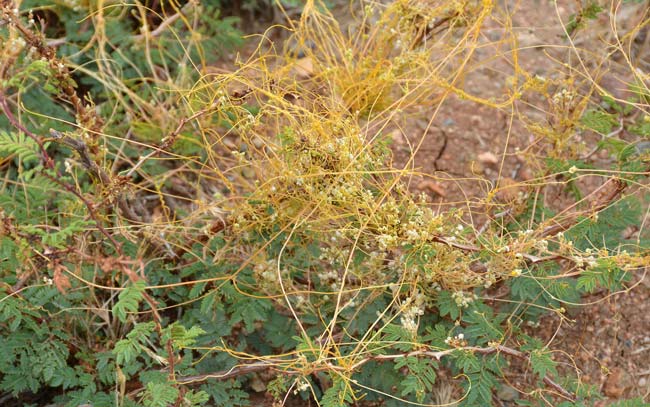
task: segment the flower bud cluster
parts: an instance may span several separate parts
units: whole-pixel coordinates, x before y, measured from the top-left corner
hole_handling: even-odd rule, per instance
[[[400,322],[403,328],[413,334],[417,333],[419,318],[420,316],[424,315],[426,297],[417,292],[412,296],[405,300],[402,304],[402,309],[404,310],[400,316]]]
[[[478,298],[475,294],[471,292],[467,292],[460,290],[461,291],[456,291],[452,293],[452,298],[459,307],[466,308],[473,302]]]
[[[463,333],[459,333],[453,337],[449,336],[445,339],[445,344],[455,348],[464,347],[468,345],[467,341],[466,341]]]

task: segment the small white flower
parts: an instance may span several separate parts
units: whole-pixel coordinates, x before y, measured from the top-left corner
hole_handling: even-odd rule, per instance
[[[72,165],[70,161],[66,159],[64,162],[65,170],[66,173],[72,174]]]
[[[299,392],[301,392],[309,389],[309,384],[306,380],[300,379],[298,379],[296,386],[296,390],[294,390],[294,394],[296,394]]]

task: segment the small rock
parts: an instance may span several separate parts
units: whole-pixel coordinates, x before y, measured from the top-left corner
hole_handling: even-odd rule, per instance
[[[639,387],[645,387],[648,383],[647,384],[647,379],[644,377],[643,377],[639,379],[638,384]]]
[[[524,167],[520,169],[518,174],[520,179],[522,179],[524,181],[529,181],[533,179],[534,178],[534,174],[532,172],[529,168],[524,166]]]
[[[313,75],[314,70],[313,63],[311,57],[305,57],[297,60],[295,64],[294,69],[296,76],[300,79],[306,79]]]
[[[433,125],[429,126],[430,121],[427,119],[418,119],[416,122],[416,126],[417,126],[419,130],[423,131],[427,130],[427,127],[430,131],[434,126]]]
[[[535,34],[534,30],[528,30],[528,32],[520,32],[517,36],[518,45],[524,48],[533,47],[537,47],[545,44]]]
[[[499,161],[498,157],[494,154],[490,152],[483,152],[478,155],[478,159],[481,163],[486,164],[490,164],[497,165]]]
[[[255,172],[251,167],[247,166],[245,167],[243,167],[241,171],[242,176],[247,179],[253,179],[256,177],[256,173]]]
[[[391,139],[394,146],[399,147],[404,145],[405,143],[405,138],[401,130],[397,129],[394,129],[390,134]]]
[[[417,186],[418,190],[427,192],[438,195],[442,197],[446,197],[446,193],[443,187],[438,183],[431,180],[422,180]]]
[[[255,147],[255,148],[259,149],[263,148],[265,144],[263,140],[260,137],[256,136],[255,136],[252,141],[252,142]]]
[[[250,387],[256,392],[263,392],[265,391],[267,387],[266,385],[260,378],[256,373],[253,377],[249,382]]]
[[[443,124],[444,126],[449,127],[454,126],[456,123],[454,119],[450,118],[446,118],[445,120],[444,118]]]
[[[232,151],[238,151],[238,147],[237,145],[232,139],[228,138],[224,138],[223,141],[222,141],[225,147]]]
[[[516,389],[510,386],[506,385],[502,385],[500,389],[498,390],[496,395],[500,400],[507,401],[512,401],[516,399],[518,397],[519,393]]]
[[[495,29],[491,29],[487,31],[488,39],[489,37],[490,41],[495,42],[499,41],[502,37],[502,36],[501,32]]]

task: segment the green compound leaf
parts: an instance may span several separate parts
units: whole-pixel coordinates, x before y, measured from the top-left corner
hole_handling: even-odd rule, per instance
[[[125,322],[127,317],[127,312],[137,312],[139,304],[142,299],[145,286],[145,282],[143,280],[139,280],[132,285],[124,289],[118,296],[118,301],[113,308],[113,313],[121,322]]]

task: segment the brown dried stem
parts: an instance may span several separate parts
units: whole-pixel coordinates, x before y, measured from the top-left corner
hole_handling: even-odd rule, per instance
[[[444,357],[458,351],[465,351],[485,355],[500,353],[531,363],[531,357],[526,353],[501,345],[496,345],[485,347],[479,347],[471,346],[448,349],[434,352],[420,350],[406,353],[371,356],[360,360],[350,367],[344,367],[327,364],[322,368],[316,367],[314,371],[318,371],[335,370],[340,371],[353,372],[368,362],[378,360],[393,360],[408,357],[426,357],[440,360]],[[225,380],[230,378],[274,368],[278,368],[277,362],[265,361],[239,365],[227,370],[216,372],[176,378],[176,382],[180,384],[189,384],[203,381],[209,379]],[[542,380],[548,386],[554,390],[560,396],[569,400],[573,401],[577,400],[576,395],[564,388],[547,375],[545,375]],[[302,371],[282,371],[283,374],[292,375],[306,374]]]

